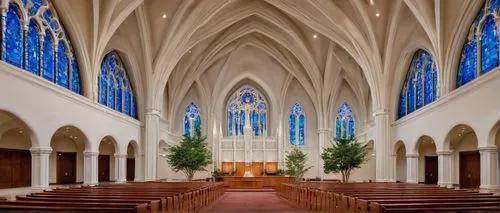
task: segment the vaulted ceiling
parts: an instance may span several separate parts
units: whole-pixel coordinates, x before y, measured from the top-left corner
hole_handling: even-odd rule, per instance
[[[213,64],[226,59],[235,51],[246,46],[253,46],[271,57],[294,77],[306,90],[320,115],[325,112],[329,102],[335,95],[340,84],[348,84],[362,104],[372,100],[374,108],[390,108],[405,77],[408,64],[416,49],[425,48],[434,56],[441,76],[441,90],[446,91],[451,89],[448,85],[460,53],[463,42],[469,25],[483,1],[479,0],[345,0],[171,0],[53,0],[61,16],[70,35],[84,70],[89,70],[84,75],[89,86],[96,82],[100,61],[109,49],[116,49],[124,55],[137,92],[143,96],[141,101],[148,108],[157,108],[162,105],[165,90],[171,96],[185,94]],[[93,98],[96,88],[86,92]]]

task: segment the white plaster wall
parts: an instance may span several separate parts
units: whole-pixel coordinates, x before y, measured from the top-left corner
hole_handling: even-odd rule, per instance
[[[407,171],[407,166],[406,155],[406,151],[404,147],[400,147],[397,151],[396,158],[396,180],[402,182],[406,182],[407,178],[406,179]]]
[[[11,129],[3,134],[0,139],[0,148],[15,149],[28,150],[31,146],[30,138],[26,131],[23,131],[23,133],[18,133],[20,132],[16,129]]]

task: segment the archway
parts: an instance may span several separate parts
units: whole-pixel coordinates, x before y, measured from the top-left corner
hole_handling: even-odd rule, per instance
[[[421,136],[418,140],[415,146],[415,151],[419,153],[418,168],[418,183],[432,184],[437,185],[438,181],[438,159],[436,151],[436,146],[434,141],[431,137],[427,136]]]
[[[397,182],[406,182],[407,177],[407,171],[406,152],[406,147],[403,141],[398,141],[395,145],[393,155],[396,159],[396,165],[395,169],[396,179]]]
[[[163,140],[161,140],[158,145],[159,146],[158,148],[157,167],[157,179],[161,180],[165,180],[168,179],[170,168],[165,159],[166,153],[167,143]]]
[[[88,142],[86,137],[81,130],[73,126],[64,126],[56,130],[51,139],[51,147],[53,151],[49,157],[49,183],[64,184],[71,184],[83,182],[84,174],[84,158],[83,153]]]
[[[0,111],[0,185],[0,189],[5,188],[9,188],[30,186],[32,177],[31,164],[31,154],[29,149],[32,145],[32,131],[20,118],[6,111]]]
[[[99,145],[98,169],[98,182],[105,182],[116,181],[117,176],[115,159],[114,154],[115,156],[117,144],[115,139],[110,136],[105,136],[101,141]]]
[[[443,149],[452,151],[451,164],[452,183],[463,188],[479,188],[480,184],[480,155],[478,149],[478,140],[475,132],[469,125],[459,124],[452,128],[447,135]]]
[[[128,181],[132,181],[136,180],[138,169],[136,168],[139,164],[135,161],[140,157],[138,157],[138,153],[137,144],[135,141],[131,141],[128,145],[127,150],[126,170],[126,180]]]

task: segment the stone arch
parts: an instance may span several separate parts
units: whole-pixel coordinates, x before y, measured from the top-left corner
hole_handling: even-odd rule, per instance
[[[414,148],[412,153],[418,153],[418,182],[423,182],[427,184],[437,184],[438,178],[438,162],[436,149],[437,149],[435,141],[432,137],[425,135],[421,135],[415,144]]]
[[[395,143],[393,150],[393,154],[395,162],[395,180],[401,182],[406,182],[407,176],[407,164],[406,157],[407,149],[405,143],[400,140]]]
[[[118,174],[118,168],[117,163],[115,159],[115,155],[120,153],[118,149],[119,149],[119,145],[117,141],[114,137],[108,135],[108,136],[103,137],[99,143],[98,172],[98,182],[103,182],[116,181]]]
[[[138,143],[134,140],[132,140],[128,143],[127,147],[126,166],[126,180],[129,181],[134,181],[138,179],[139,178],[140,164],[140,154],[139,147]]]
[[[159,180],[164,180],[170,177],[170,174],[168,173],[171,173],[170,168],[164,157],[166,156],[166,153],[164,149],[165,148],[168,146],[168,143],[164,140],[163,139],[159,141],[158,145],[157,164],[157,171],[156,178]]]

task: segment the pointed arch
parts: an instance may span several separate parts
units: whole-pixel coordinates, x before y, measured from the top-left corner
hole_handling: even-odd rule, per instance
[[[201,119],[200,111],[197,105],[193,103],[191,103],[186,107],[186,111],[183,119],[184,127],[184,134],[186,135],[190,135],[190,136],[194,135],[196,129],[201,129],[202,122]]]
[[[306,129],[305,122],[306,116],[302,106],[301,104],[297,102],[290,107],[289,122],[289,141],[291,145],[296,145],[303,146],[305,143],[305,127]]]
[[[228,136],[238,136],[243,135],[246,122],[247,119],[251,128],[253,136],[267,136],[268,114],[268,103],[264,96],[254,88],[250,86],[244,86],[244,87],[234,92],[227,102],[226,106],[228,130]]]
[[[351,106],[346,102],[344,102],[339,108],[337,112],[338,112],[335,120],[336,135],[336,139],[339,140],[350,140],[355,138],[355,128],[356,130],[355,124],[356,126],[354,115],[353,115]]]
[[[98,102],[109,107],[110,108],[130,116],[136,118],[137,114],[136,109],[136,104],[134,96],[134,91],[130,83],[127,73],[127,71],[120,57],[116,51],[111,51],[106,55],[101,63],[101,69],[99,74],[98,89]]]
[[[400,118],[417,110],[424,106],[433,102],[437,99],[438,93],[438,74],[437,67],[432,56],[427,50],[420,49],[415,52],[409,68],[408,73],[400,95],[398,117]]]

